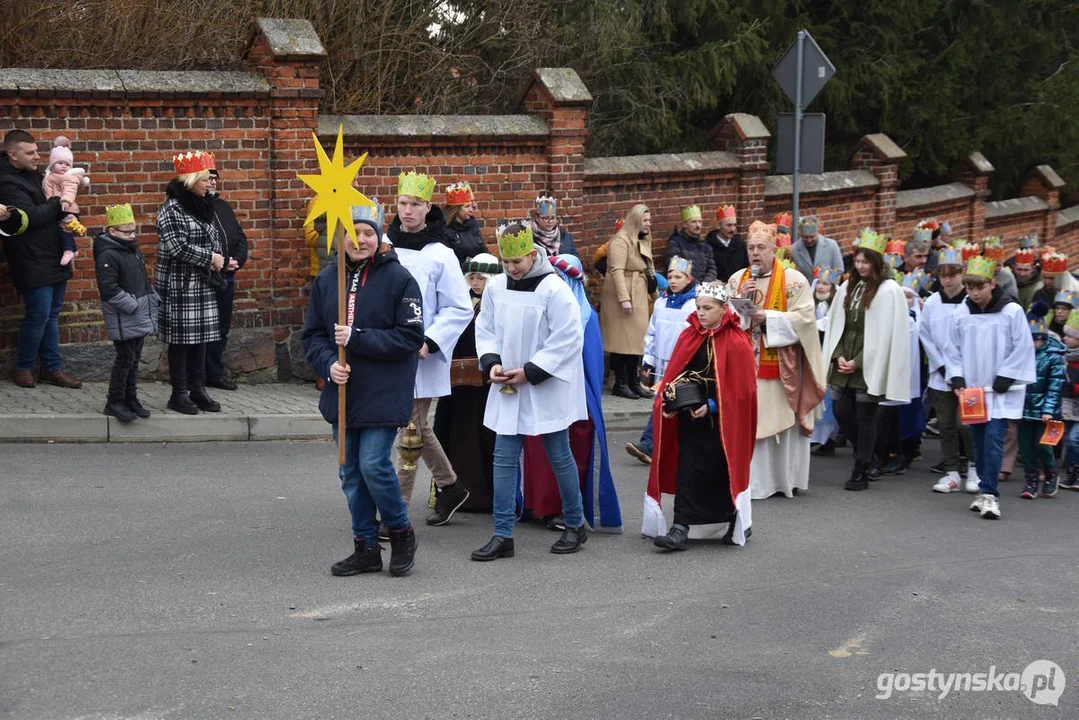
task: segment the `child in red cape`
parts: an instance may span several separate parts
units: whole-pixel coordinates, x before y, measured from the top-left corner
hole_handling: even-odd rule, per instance
[[[735,313],[728,305],[730,293],[724,283],[715,282],[700,286],[697,298],[697,312],[688,317],[689,326],[679,337],[655,399],[653,414],[655,444],[644,508],[642,535],[654,537],[656,546],[669,550],[687,550],[689,536],[702,539],[720,534],[726,544],[744,545],[751,532],[749,470],[755,442],[757,406],[753,348]],[[687,379],[704,385],[706,402],[671,411],[674,387]],[[673,523],[669,531],[661,506],[661,494],[674,495]]]

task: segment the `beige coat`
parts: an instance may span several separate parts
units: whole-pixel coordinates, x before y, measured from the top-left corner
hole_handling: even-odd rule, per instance
[[[649,320],[649,295],[647,287],[647,270],[652,261],[651,239],[635,240],[620,232],[609,241],[608,269],[601,293],[600,320],[605,352],[641,356],[644,351],[644,340]],[[620,304],[624,299],[632,302],[632,313],[623,313]]]

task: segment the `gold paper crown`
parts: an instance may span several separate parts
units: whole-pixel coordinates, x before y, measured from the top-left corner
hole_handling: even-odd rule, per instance
[[[119,205],[106,207],[106,227],[114,227],[127,224],[134,224],[136,223],[131,205],[126,203]]]
[[[880,234],[869,228],[863,228],[860,232],[857,240],[855,244],[855,248],[862,248],[874,251],[881,255],[886,254],[887,240],[886,236]]]
[[[1066,326],[1076,331],[1079,331],[1079,308],[1070,312],[1066,325]]]
[[[427,175],[413,171],[406,172],[402,172],[399,177],[398,190],[398,196],[407,195],[421,198],[429,203],[432,199],[435,186],[435,180]]]
[[[497,241],[501,260],[519,259],[528,255],[535,249],[533,234],[530,223],[520,223],[523,229],[514,235],[506,232],[509,226],[504,225],[499,227],[497,231]]]
[[[975,256],[970,259],[966,267],[965,275],[982,277],[988,279],[994,279],[997,264],[994,260],[981,256]]]
[[[776,243],[777,229],[777,225],[773,224],[767,224],[759,220],[753,222],[750,226],[748,232],[748,239],[751,240],[758,238],[762,238],[774,244]]]
[[[686,222],[692,219],[699,219],[702,217],[701,208],[695,204],[682,209],[681,213],[682,221]]]

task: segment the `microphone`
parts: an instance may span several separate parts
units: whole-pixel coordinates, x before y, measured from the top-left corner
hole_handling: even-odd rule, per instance
[[[750,269],[751,273],[751,279],[756,280],[760,275],[761,269],[759,265],[753,264]]]

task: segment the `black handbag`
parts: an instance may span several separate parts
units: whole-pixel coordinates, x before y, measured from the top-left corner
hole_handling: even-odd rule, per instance
[[[695,409],[707,403],[708,396],[706,378],[700,377],[698,373],[683,373],[664,388],[663,395],[663,403],[664,411],[671,413],[684,409],[689,410]]]

